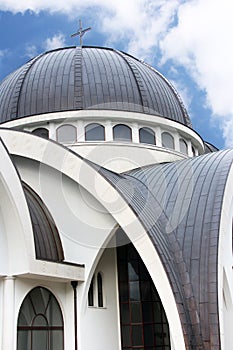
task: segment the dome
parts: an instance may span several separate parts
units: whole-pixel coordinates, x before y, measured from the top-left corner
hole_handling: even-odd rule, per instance
[[[5,78],[0,85],[0,123],[2,123],[20,118],[48,113],[79,110],[116,110],[141,113],[159,116],[179,122],[187,126],[191,127],[190,119],[178,94],[169,82],[158,72],[150,66],[127,54],[113,49],[96,47],[67,47],[43,53],[33,59]]]

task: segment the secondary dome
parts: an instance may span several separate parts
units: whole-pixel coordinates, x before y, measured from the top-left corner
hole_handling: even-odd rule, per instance
[[[46,52],[36,57],[5,78],[0,85],[0,123],[24,117],[48,113],[88,109],[97,110],[117,110],[133,112],[139,112],[151,115],[155,115],[170,119],[191,127],[190,119],[178,94],[168,81],[156,70],[133,57],[117,50],[97,47],[69,47]]]

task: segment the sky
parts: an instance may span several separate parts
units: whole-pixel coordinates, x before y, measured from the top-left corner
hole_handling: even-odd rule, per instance
[[[92,30],[87,32],[83,38],[83,45],[111,47],[126,52],[151,65],[163,74],[177,89],[187,109],[193,125],[194,130],[198,132],[203,139],[220,149],[233,147],[233,42],[232,38],[233,28],[233,0],[87,0],[83,1],[77,0],[0,0],[0,80],[33,57],[45,51],[66,46],[79,45],[79,40],[70,36],[79,28],[79,19],[82,19],[83,28],[91,26]]]

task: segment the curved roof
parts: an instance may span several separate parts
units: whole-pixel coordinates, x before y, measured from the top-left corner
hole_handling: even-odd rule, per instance
[[[179,312],[184,331],[185,340],[187,349],[204,349],[220,348],[220,333],[217,297],[218,293],[217,283],[218,279],[218,242],[222,203],[226,181],[233,161],[233,150],[224,151],[211,153],[201,156],[172,163],[154,165],[131,171],[126,174],[119,175],[102,168],[101,172],[117,189],[133,209],[146,229],[162,261],[170,282]]]
[[[58,231],[55,223],[52,217],[47,208],[37,193],[32,190],[26,183],[23,183],[23,187],[28,206],[29,211],[31,218],[33,230],[35,246],[36,258],[39,259],[56,262],[60,262],[64,260],[64,257],[62,245]]]
[[[111,49],[95,47],[68,47],[43,53],[30,61],[4,79],[0,85],[0,123],[24,117],[46,113],[87,109],[103,110],[116,110],[145,113],[151,115],[156,115],[176,121],[191,127],[190,119],[178,94],[168,81],[156,70],[133,57],[122,52]]]

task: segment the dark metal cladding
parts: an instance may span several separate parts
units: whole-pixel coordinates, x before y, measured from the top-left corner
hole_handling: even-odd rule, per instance
[[[47,208],[41,199],[27,184],[23,183],[23,187],[25,195],[27,201],[33,229],[34,239],[35,245],[36,259],[57,262],[62,262],[64,259],[63,249],[59,234],[57,228],[53,219]]]
[[[68,47],[47,52],[35,58],[4,79],[0,85],[0,123],[23,117],[47,113],[85,109],[108,110],[116,110],[145,113],[151,115],[156,115],[176,121],[191,127],[191,123],[187,113],[176,91],[164,77],[151,67],[133,57],[121,52],[111,49],[96,47]]]
[[[201,350],[220,349],[220,336],[218,306],[218,289],[217,285],[218,275],[218,245],[222,203],[226,183],[233,160],[233,150],[228,150],[208,154],[193,158],[172,163],[152,165],[120,175],[111,172],[105,169],[97,169],[119,192],[127,201],[146,229],[162,261],[172,288],[179,312],[186,344],[186,349]]]

